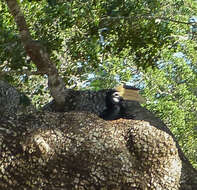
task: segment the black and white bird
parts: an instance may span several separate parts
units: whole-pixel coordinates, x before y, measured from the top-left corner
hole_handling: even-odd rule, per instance
[[[125,106],[124,105],[124,100],[130,100],[140,102],[144,102],[144,100],[139,94],[139,89],[137,88],[124,85],[121,85],[114,89],[108,89],[96,91],[84,90],[76,90],[68,89],[69,95],[66,96],[66,103],[64,107],[64,112],[75,111],[84,111],[93,113],[97,115],[105,120],[115,120],[120,118],[133,119],[132,115],[127,115]],[[56,111],[55,108],[55,102],[54,100],[43,107],[44,110],[52,111]]]
[[[105,120],[113,120],[121,118],[122,114],[123,116],[124,108],[122,104],[123,99],[120,95],[118,91],[114,90],[112,90],[106,93],[106,109],[101,113],[100,117],[104,119]]]

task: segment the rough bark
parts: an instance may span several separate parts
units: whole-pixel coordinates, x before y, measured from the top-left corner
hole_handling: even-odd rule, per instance
[[[155,189],[180,190],[196,190],[196,186],[197,172],[180,158],[176,144],[172,137],[167,133],[144,121],[120,120],[108,122],[88,113],[77,112],[63,113],[40,112],[39,113],[8,118],[1,118],[0,123],[0,189],[85,189],[112,189],[155,190]]]
[[[19,30],[20,37],[26,51],[27,55],[29,55],[32,61],[33,61],[37,68],[40,73],[49,75],[48,76],[48,86],[51,94],[54,99],[55,99],[56,103],[56,110],[61,110],[62,105],[64,105],[65,101],[64,97],[66,94],[65,84],[64,83],[59,75],[55,65],[51,60],[49,55],[45,47],[43,47],[41,43],[33,40],[30,33],[26,22],[23,14],[16,0],[5,0],[10,11],[14,18],[16,23]]]
[[[42,112],[36,114],[7,118],[2,118],[0,122],[1,155],[0,160],[0,189],[7,189],[70,189],[137,189],[141,190],[150,189],[179,189],[180,183],[182,163],[177,150],[175,143],[170,135],[152,126],[148,122],[127,120],[120,120],[111,122],[107,122],[94,115],[83,113],[58,113]]]
[[[27,113],[36,111],[34,106],[31,104],[31,100],[24,94],[20,92],[6,82],[0,80],[0,117],[5,116],[11,116],[14,114],[18,115],[24,113],[29,112]]]
[[[174,136],[167,126],[159,119],[154,116],[154,114],[153,114],[144,107],[141,106],[138,102],[132,101],[123,101],[124,106],[126,110],[126,115],[127,115],[129,119],[131,115],[132,116],[134,120],[146,121],[150,123],[151,125],[164,132],[171,136],[176,145],[177,151],[178,149],[179,158],[181,159],[182,163],[182,167],[184,172],[181,172],[181,184],[182,184],[180,188],[183,189],[188,190],[197,188],[196,184],[196,172],[191,165],[188,160],[185,156]],[[71,111],[87,111],[98,115],[99,116],[101,112],[106,109],[106,104],[105,100],[106,94],[109,90],[102,90],[97,92],[91,91],[78,91],[70,90],[69,96],[65,97],[67,103],[64,108],[64,111],[68,112]],[[43,108],[50,111],[54,111],[54,101],[52,101]],[[194,172],[194,176],[193,174],[192,172]]]
[[[107,110],[106,102],[106,98],[107,92],[108,92],[112,89],[106,89],[98,91],[84,90],[75,90],[69,89],[67,95],[65,98],[66,103],[63,108],[62,107],[63,112],[74,111],[87,111],[95,114],[99,116],[106,108]],[[43,110],[51,111],[55,112],[56,111],[55,106],[55,101],[53,100],[47,104],[43,107]]]
[[[178,143],[176,139],[168,127],[158,118],[152,113],[144,107],[141,106],[138,102],[130,101],[126,101],[126,106],[127,112],[128,112],[133,115],[135,115],[134,119],[137,120],[141,120],[151,123],[149,124],[164,132],[170,135],[175,143],[178,151],[179,157],[181,159],[182,165],[181,171],[180,186],[180,190],[193,190],[197,189],[197,170],[193,168],[191,164],[185,156]]]
[[[72,189],[81,190],[90,189],[96,190],[100,189],[147,190],[197,190],[197,173],[185,157],[170,131],[163,123],[147,110],[135,102],[125,102],[128,112],[135,115],[135,120],[125,120],[121,119],[113,121],[104,121],[97,116],[88,112],[68,112],[64,113],[44,112],[34,112],[30,114],[10,115],[5,115],[0,117],[0,189]],[[9,87],[2,96],[9,94]],[[12,100],[12,96],[8,96],[7,101]],[[16,102],[14,107],[17,108]],[[14,104],[11,101],[10,105]]]

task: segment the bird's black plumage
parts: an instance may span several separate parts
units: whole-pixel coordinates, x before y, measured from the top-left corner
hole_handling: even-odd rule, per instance
[[[106,106],[107,108],[102,112],[103,113],[99,116],[105,120],[114,120],[122,118],[126,118],[128,119],[126,115],[125,108],[123,104],[123,99],[116,90],[110,90],[106,95]],[[130,117],[130,119],[132,118],[134,117]]]

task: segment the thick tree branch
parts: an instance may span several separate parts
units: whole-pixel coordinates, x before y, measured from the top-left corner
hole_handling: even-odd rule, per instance
[[[28,115],[14,116],[9,118],[5,117],[0,118],[0,138],[2,143],[0,145],[0,189],[71,189],[76,190],[95,189],[107,189],[156,190],[160,189],[164,190],[195,190],[197,187],[196,179],[197,175],[196,171],[179,157],[178,150],[174,141],[171,135],[149,123],[144,121],[120,120],[109,122],[100,119],[94,115],[85,113],[61,113],[41,112]]]
[[[10,11],[14,18],[19,30],[22,42],[29,41],[33,40],[32,39],[27,25],[24,17],[16,0],[6,0],[6,2],[10,10]]]
[[[48,112],[37,112],[33,111],[30,115],[27,109],[21,110],[25,105],[21,107],[21,94],[14,88],[2,81],[0,81],[0,149],[0,189],[71,189],[75,190],[95,189],[117,189],[154,190],[158,189],[173,190],[197,190],[197,172],[185,157],[178,144],[174,136],[164,123],[143,107],[141,107],[139,103],[130,101],[125,102],[127,106],[127,112],[135,116],[135,120],[127,120],[121,119],[113,121],[105,121],[92,114],[85,112],[56,113]],[[94,101],[89,103],[92,108],[96,103]],[[82,104],[82,98],[81,101],[75,101],[76,104]],[[96,96],[91,96],[94,100]]]
[[[32,38],[26,22],[23,14],[16,0],[6,0],[7,5],[9,8],[10,12],[13,16],[18,27],[21,38],[21,40],[23,44],[27,54],[29,55],[31,59],[35,64],[37,68],[40,73],[43,73],[48,75],[48,84],[50,91],[51,95],[52,95],[56,102],[56,107],[57,111],[60,111],[62,106],[64,105],[65,101],[64,97],[66,92],[64,83],[59,75],[57,70],[55,66],[50,59],[45,47],[44,47],[38,42],[33,40]]]

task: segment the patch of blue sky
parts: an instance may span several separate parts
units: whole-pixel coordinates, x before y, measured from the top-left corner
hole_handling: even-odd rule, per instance
[[[181,58],[185,58],[185,55],[181,52],[177,52],[173,54],[174,57]]]

